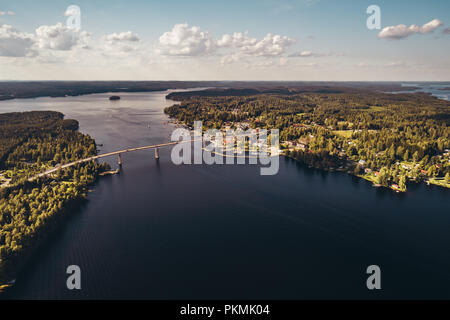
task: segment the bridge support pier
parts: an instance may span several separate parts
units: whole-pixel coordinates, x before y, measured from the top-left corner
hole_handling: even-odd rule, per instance
[[[159,157],[159,152],[158,148],[155,148],[155,159],[157,159],[158,161]]]
[[[118,165],[121,166],[122,166],[122,162],[121,155],[119,152],[118,157]]]

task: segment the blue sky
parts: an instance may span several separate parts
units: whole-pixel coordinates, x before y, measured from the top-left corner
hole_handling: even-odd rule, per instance
[[[443,33],[450,25],[450,1],[442,0],[427,1],[323,0],[160,1],[103,0],[89,1],[59,1],[1,0],[0,7],[0,79],[51,79],[110,80],[118,79],[211,80],[450,80],[450,34]],[[381,9],[381,28],[393,27],[380,35],[380,30],[369,30],[366,26],[366,8],[374,3]],[[66,30],[66,17],[64,13],[69,5],[78,5],[81,11],[81,30]],[[235,33],[243,35],[231,42],[222,37]],[[424,25],[430,22],[429,28]]]

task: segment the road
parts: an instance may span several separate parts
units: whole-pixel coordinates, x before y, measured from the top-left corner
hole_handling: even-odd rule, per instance
[[[60,169],[68,168],[77,164],[83,163],[91,161],[98,159],[107,157],[124,153],[133,152],[147,149],[151,149],[168,146],[173,145],[180,143],[189,143],[197,140],[188,140],[190,141],[173,142],[139,147],[120,150],[99,155],[93,156],[88,158],[82,159],[76,161],[61,165],[59,165],[46,171],[32,177],[27,180],[32,181],[58,171]]]

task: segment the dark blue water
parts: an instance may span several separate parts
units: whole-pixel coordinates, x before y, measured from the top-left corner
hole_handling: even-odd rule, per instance
[[[374,188],[367,182],[342,173],[327,173],[302,167],[292,160],[281,158],[279,174],[272,176],[259,176],[259,167],[251,165],[191,165],[175,166],[170,159],[170,149],[160,150],[160,161],[155,161],[152,150],[123,155],[124,167],[121,175],[102,178],[89,195],[89,201],[36,256],[21,273],[7,298],[30,299],[97,299],[102,298],[125,299],[267,299],[358,298],[450,298],[450,233],[449,190],[413,184],[405,195]],[[172,103],[164,99],[165,93],[125,94],[119,102],[109,102],[106,95],[7,101],[0,103],[0,111],[39,109],[59,110],[81,121],[81,131],[91,133],[103,146],[101,152],[166,141],[174,127],[169,123],[161,108]],[[82,273],[82,291],[69,291],[66,287],[66,267],[73,264],[79,265]],[[366,267],[373,264],[380,265],[382,290],[374,292],[366,288]]]

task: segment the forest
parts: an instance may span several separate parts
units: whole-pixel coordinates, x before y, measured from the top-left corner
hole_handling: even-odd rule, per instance
[[[239,90],[271,91],[286,92],[293,90],[321,90],[317,87],[324,87],[330,90],[337,86],[342,87],[342,84],[338,84],[334,82],[319,82],[285,81],[281,82],[273,81],[253,81],[249,82],[239,81],[2,81],[0,84],[0,100],[6,100],[18,98],[53,97],[76,96],[84,94],[88,94],[112,92],[141,92],[162,91],[170,89],[182,89],[203,87],[226,88],[231,88]],[[345,85],[346,89],[355,88],[375,89],[386,91],[393,91],[415,89],[414,87],[406,87],[396,83],[347,82]]]
[[[450,102],[438,99],[426,93],[384,93],[377,90],[351,88],[342,92],[292,92],[284,94],[262,92],[248,95],[235,95],[219,94],[215,91],[209,93],[183,92],[174,98],[181,102],[165,109],[166,114],[191,127],[195,120],[202,120],[204,128],[223,129],[228,127],[280,129],[280,143],[283,147],[285,155],[312,167],[320,169],[345,171],[373,182],[374,186],[389,187],[397,191],[406,191],[408,183],[421,181],[450,188]]]
[[[0,289],[7,286],[27,260],[39,247],[65,220],[85,199],[88,186],[94,182],[100,172],[109,169],[108,165],[91,162],[60,170],[52,176],[29,181],[30,177],[56,165],[95,155],[97,151],[94,139],[77,131],[79,123],[75,120],[65,120],[62,113],[50,111],[0,114],[0,153],[1,157],[0,168],[0,181],[2,185],[0,189]]]

